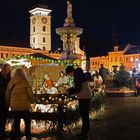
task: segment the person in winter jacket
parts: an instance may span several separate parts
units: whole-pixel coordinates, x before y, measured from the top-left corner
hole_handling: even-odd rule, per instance
[[[23,118],[25,123],[25,132],[26,138],[27,140],[31,140],[30,124],[31,124],[30,114],[31,104],[34,103],[34,99],[33,92],[30,85],[27,77],[23,69],[17,69],[13,77],[9,83],[6,92],[6,102],[9,102],[8,97],[10,96],[10,104],[9,106],[12,112],[13,117],[14,121],[13,128],[13,137],[16,139],[21,137],[20,130],[20,119]],[[11,95],[8,94],[10,94],[11,91]]]
[[[5,63],[2,67],[0,74],[0,137],[4,137],[5,135],[5,129],[6,121],[7,117],[8,109],[6,105],[5,98],[5,93],[8,83],[11,79],[11,71],[12,67],[7,63]]]
[[[90,88],[89,82],[84,73],[82,69],[80,68],[74,69],[73,66],[67,66],[66,70],[67,71],[65,72],[71,76],[73,76],[74,80],[74,86],[70,88],[69,87],[68,94],[72,95],[70,94],[77,94],[77,97],[79,105],[79,112],[82,119],[82,129],[80,134],[77,135],[80,136],[81,136],[81,140],[85,140],[88,139],[88,134],[90,127],[89,112],[90,104],[92,93],[91,89]]]

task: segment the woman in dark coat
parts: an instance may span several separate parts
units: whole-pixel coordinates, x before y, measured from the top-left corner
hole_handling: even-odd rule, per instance
[[[8,110],[5,100],[5,92],[8,84],[11,78],[11,67],[10,65],[6,63],[7,64],[4,64],[0,73],[0,136],[6,135],[5,134],[5,128],[7,116]]]
[[[70,75],[71,76],[73,76],[74,80],[74,86],[68,90],[69,94],[77,94],[77,97],[79,105],[79,111],[82,121],[82,129],[80,134],[77,135],[81,137],[81,139],[79,140],[84,140],[88,139],[88,133],[90,128],[90,124],[89,115],[90,104],[92,93],[89,83],[89,81],[86,77],[82,69],[80,68],[75,69],[71,66],[68,66],[66,69],[66,73]]]

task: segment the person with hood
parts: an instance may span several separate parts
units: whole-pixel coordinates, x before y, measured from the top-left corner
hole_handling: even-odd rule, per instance
[[[13,131],[12,135],[14,139],[20,139],[21,136],[20,131],[20,120],[23,119],[24,119],[25,125],[25,132],[26,138],[27,140],[31,140],[30,124],[31,124],[30,114],[31,104],[35,103],[34,102],[34,99],[33,92],[30,85],[27,77],[23,69],[20,68],[16,70],[14,75],[10,82],[9,83],[6,92],[6,101],[8,105],[9,99],[7,98],[10,98],[10,101],[9,106],[12,112],[14,122],[13,125]],[[12,95],[9,95],[10,94]]]

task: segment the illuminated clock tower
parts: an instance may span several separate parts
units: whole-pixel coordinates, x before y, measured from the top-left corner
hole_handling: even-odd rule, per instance
[[[32,49],[34,49],[49,50],[47,51],[51,50],[51,18],[50,14],[52,10],[47,9],[47,6],[41,5],[37,5],[36,7],[29,11],[30,13],[30,45]]]

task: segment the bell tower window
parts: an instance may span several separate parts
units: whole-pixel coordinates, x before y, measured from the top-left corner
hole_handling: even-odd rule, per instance
[[[44,36],[43,38],[43,42],[46,42],[46,38]]]
[[[45,33],[46,29],[46,26],[43,26],[43,30]]]
[[[45,46],[43,46],[43,50],[45,50]]]
[[[35,36],[33,39],[33,43],[35,43]]]
[[[33,28],[33,32],[35,32],[35,25]]]

